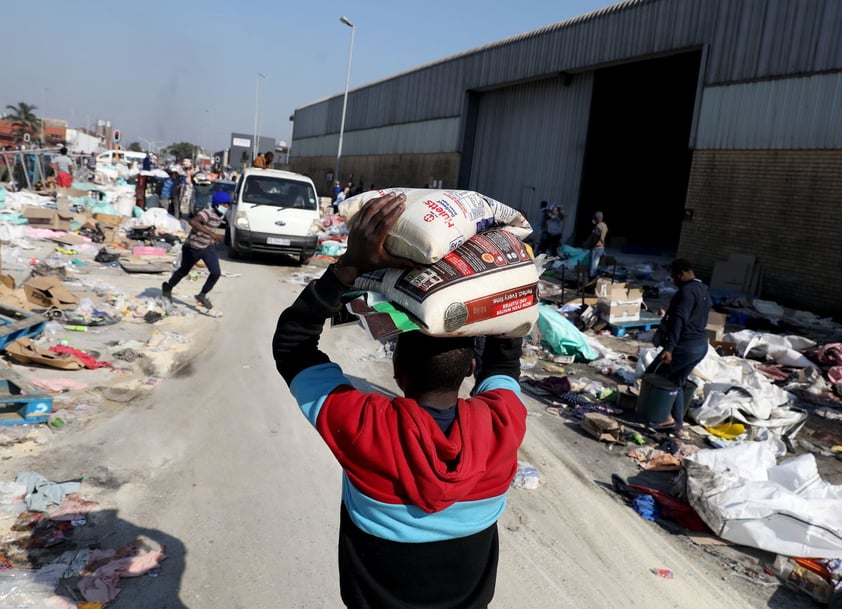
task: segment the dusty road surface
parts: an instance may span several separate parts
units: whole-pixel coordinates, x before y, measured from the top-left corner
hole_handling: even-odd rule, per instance
[[[22,470],[34,470],[55,481],[85,475],[81,494],[100,502],[90,520],[109,547],[119,547],[141,534],[165,546],[168,556],[156,578],[123,579],[113,609],[165,608],[222,609],[329,608],[340,606],[335,557],[340,495],[340,469],[293,402],[271,359],[270,342],[277,315],[303,287],[292,276],[321,269],[254,262],[222,262],[225,270],[242,274],[238,279],[221,281],[213,299],[224,313],[208,348],[175,376],[161,383],[150,395],[71,434],[58,435],[48,446],[20,451],[0,464],[0,474],[9,479]],[[512,489],[508,509],[500,523],[502,549],[495,609],[621,607],[703,609],[767,606],[773,591],[741,586],[714,562],[702,560],[660,527],[645,520],[600,487],[587,468],[593,454],[558,434],[569,433],[527,396],[531,416],[521,458],[539,467],[543,478],[539,489]],[[390,363],[357,326],[347,326],[326,331],[321,344],[361,386],[395,392]],[[657,576],[652,570],[669,569],[672,579]]]

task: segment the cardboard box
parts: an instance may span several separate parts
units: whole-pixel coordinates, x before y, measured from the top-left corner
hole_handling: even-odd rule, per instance
[[[123,216],[111,214],[97,213],[94,216],[95,221],[108,225],[113,226],[120,226],[126,218],[123,217]]]
[[[79,303],[79,299],[65,288],[61,279],[54,275],[49,275],[32,278],[25,282],[23,286],[25,295],[30,302],[38,306],[46,308],[53,306],[62,308],[67,307],[76,307]]]
[[[643,291],[639,288],[630,286],[623,282],[616,282],[609,279],[601,278],[597,280],[595,291],[597,298],[597,308],[601,317],[609,323],[636,321],[640,320],[640,313],[643,301]]]
[[[708,317],[706,328],[709,342],[719,342],[723,341],[725,324],[727,319],[727,315],[713,311],[710,311]]]
[[[62,210],[58,210],[50,208],[28,205],[21,210],[21,215],[27,219],[28,224],[37,228],[43,228],[53,230],[69,230],[70,222],[74,217],[74,215]]]
[[[596,283],[595,292],[598,301],[623,302],[642,301],[643,295],[641,288],[628,285],[624,282],[613,281],[607,278],[599,278]]]
[[[60,219],[56,210],[54,209],[30,205],[25,205],[21,211],[21,214],[32,227],[42,228],[55,229],[59,226]]]

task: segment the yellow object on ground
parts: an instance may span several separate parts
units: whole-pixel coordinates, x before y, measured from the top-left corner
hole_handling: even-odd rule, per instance
[[[727,422],[715,427],[706,426],[705,429],[709,432],[714,435],[728,440],[732,440],[745,433],[745,425],[741,423],[731,422]]]

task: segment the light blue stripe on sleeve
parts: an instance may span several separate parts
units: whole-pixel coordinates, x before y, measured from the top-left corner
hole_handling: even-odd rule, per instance
[[[350,381],[345,377],[340,367],[336,363],[330,362],[329,363],[319,364],[305,369],[294,377],[290,385],[290,391],[298,403],[300,408],[311,424],[315,427],[321,409],[328,395],[336,388],[342,385],[351,385]]]
[[[476,394],[495,389],[509,389],[519,396],[521,395],[521,388],[519,384],[515,379],[508,375],[493,375],[483,380],[471,391],[471,395],[476,395]]]
[[[506,495],[475,501],[458,502],[439,512],[430,514],[417,507],[398,504],[388,504],[374,500],[358,491],[343,472],[343,501],[353,522],[363,531],[380,538],[398,542],[411,543],[420,543],[453,539],[468,536],[484,530],[496,522],[503,513],[506,503]]]

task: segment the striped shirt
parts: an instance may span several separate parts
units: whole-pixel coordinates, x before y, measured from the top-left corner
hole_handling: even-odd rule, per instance
[[[223,216],[221,216],[213,209],[208,207],[201,210],[196,216],[197,220],[211,230],[215,230],[219,228],[223,220]],[[199,231],[195,228],[192,228],[186,239],[185,244],[194,249],[203,249],[213,244],[213,240],[211,236]]]

